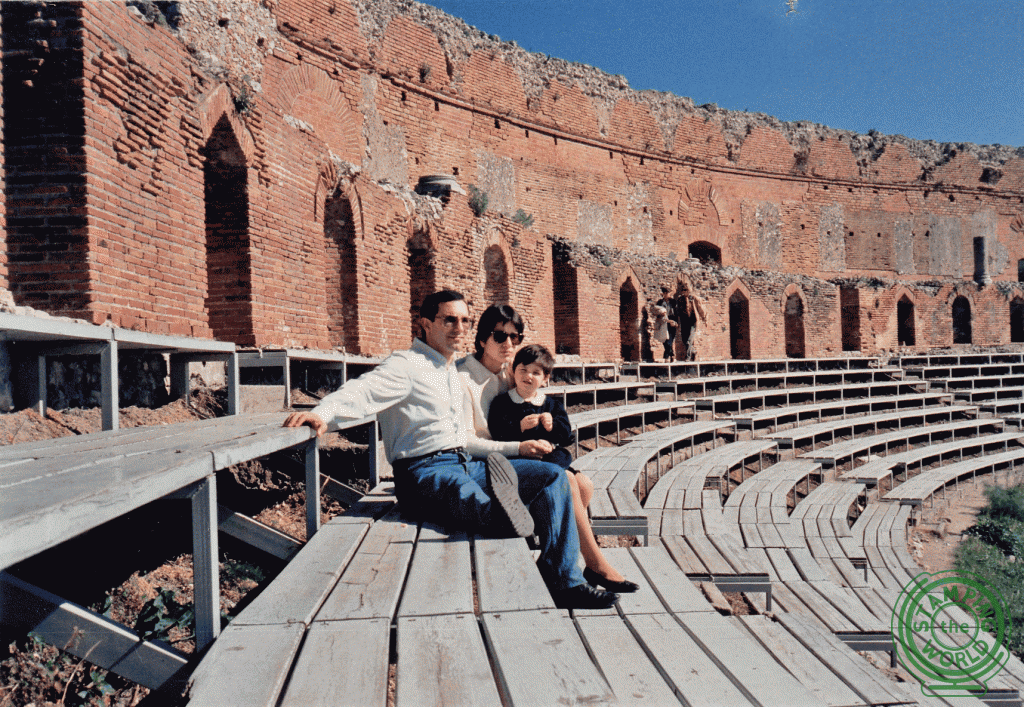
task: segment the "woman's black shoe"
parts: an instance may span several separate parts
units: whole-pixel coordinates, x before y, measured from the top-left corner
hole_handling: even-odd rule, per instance
[[[607,579],[589,568],[584,568],[583,573],[584,578],[590,585],[604,587],[606,590],[617,593],[631,593],[639,590],[639,585],[628,580],[617,582]]]
[[[619,598],[617,594],[597,589],[588,584],[581,584],[565,589],[551,591],[556,607],[562,609],[585,609],[598,610],[610,608]]]

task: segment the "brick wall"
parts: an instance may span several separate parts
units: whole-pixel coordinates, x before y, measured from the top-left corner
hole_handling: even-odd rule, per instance
[[[273,21],[248,31],[245,5],[222,3],[177,32],[115,3],[60,3],[2,6],[3,94],[26,109],[4,116],[6,276],[17,303],[150,331],[216,337],[244,344],[306,346],[378,355],[407,344],[422,294],[443,286],[462,290],[476,313],[495,300],[507,300],[523,313],[532,340],[595,360],[621,357],[622,287],[636,289],[636,321],[645,322],[662,285],[687,294],[694,322],[693,355],[726,359],[739,342],[755,357],[835,355],[855,348],[868,353],[899,347],[899,298],[913,301],[916,349],[951,344],[951,292],[969,292],[974,344],[1009,343],[1009,306],[1024,250],[1024,161],[961,146],[938,155],[925,144],[729,115],[635,92],[593,70],[540,59],[471,32],[454,33],[426,9],[388,2],[355,7],[346,0],[280,0],[267,10]],[[490,209],[477,216],[459,193],[427,216],[409,192],[419,176],[448,173],[489,193]],[[976,286],[973,242],[985,242],[985,269],[996,284]],[[747,338],[730,331],[730,296],[746,311]],[[704,255],[721,252],[717,269],[686,260],[691,248]],[[552,259],[552,241],[577,247],[564,258]],[[519,210],[534,218],[529,229],[511,219]],[[647,345],[643,326],[632,345],[640,352]]]

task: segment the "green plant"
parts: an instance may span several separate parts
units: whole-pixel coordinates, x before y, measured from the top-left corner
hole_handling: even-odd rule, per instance
[[[533,215],[527,213],[522,209],[518,209],[512,218],[512,220],[521,225],[524,229],[528,229],[533,225],[534,221]]]
[[[968,537],[957,549],[955,564],[956,571],[964,573],[973,573],[982,579],[1001,599],[1007,613],[1006,632],[1004,639],[1004,646],[1019,657],[1024,654],[1024,562],[1011,561],[1000,549],[974,537]]]
[[[180,628],[190,631],[193,623],[194,613],[192,605],[179,603],[176,599],[173,590],[157,588],[157,596],[145,603],[136,620],[134,627],[135,631],[145,640],[156,640],[169,641],[171,629]]]
[[[489,200],[487,193],[478,188],[473,184],[468,185],[469,197],[469,205],[474,214],[478,217],[482,216],[487,210]]]

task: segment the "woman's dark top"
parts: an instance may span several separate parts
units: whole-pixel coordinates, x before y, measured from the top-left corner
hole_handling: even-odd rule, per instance
[[[561,402],[547,395],[541,405],[534,405],[529,402],[516,403],[510,396],[511,391],[499,395],[492,401],[488,417],[488,427],[493,440],[506,441],[546,440],[555,445],[556,449],[541,459],[567,469],[572,462],[572,456],[566,447],[572,442],[572,432],[567,412]],[[547,432],[541,424],[524,432],[521,429],[521,422],[527,415],[546,413],[551,413],[553,421],[552,430]]]

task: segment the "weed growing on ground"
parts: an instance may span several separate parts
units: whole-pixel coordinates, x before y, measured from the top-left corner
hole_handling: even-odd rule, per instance
[[[959,572],[969,572],[975,574],[992,587],[1001,597],[1008,614],[1008,618],[1004,645],[1018,657],[1024,656],[1024,484],[1007,489],[992,487],[986,490],[989,503],[979,514],[976,524],[964,532],[966,538],[957,550],[954,567]]]

